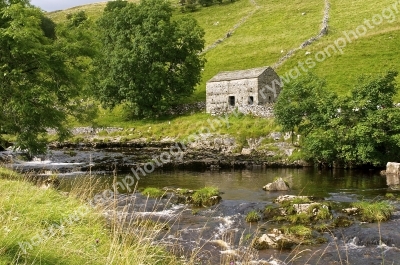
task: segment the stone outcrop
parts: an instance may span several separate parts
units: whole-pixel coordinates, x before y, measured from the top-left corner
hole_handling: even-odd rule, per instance
[[[296,243],[292,240],[282,234],[278,229],[274,229],[271,233],[268,234],[264,234],[254,240],[252,246],[257,249],[259,250],[268,249],[291,249]]]
[[[263,187],[263,190],[270,191],[286,191],[290,190],[290,189],[288,185],[282,178],[278,178],[278,179],[271,183],[269,183]]]

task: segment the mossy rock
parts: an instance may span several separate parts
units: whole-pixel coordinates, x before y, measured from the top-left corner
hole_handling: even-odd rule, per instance
[[[199,190],[195,191],[193,195],[192,196],[192,204],[196,205],[197,206],[203,206],[207,207],[212,206],[217,204],[223,199],[219,196],[219,192],[218,188],[212,187],[206,187]]]
[[[281,209],[278,208],[271,205],[267,205],[269,206],[266,206],[263,212],[263,219],[266,220],[272,219],[276,216],[280,216],[282,214]]]
[[[345,216],[339,216],[335,218],[333,224],[334,227],[348,227],[352,225],[353,223],[353,222],[349,217]]]

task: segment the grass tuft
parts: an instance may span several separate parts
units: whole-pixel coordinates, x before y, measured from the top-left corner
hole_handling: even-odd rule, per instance
[[[219,194],[219,189],[215,187],[205,187],[199,190],[198,190],[193,194],[192,199],[193,204],[201,206],[207,204],[207,201],[211,198],[209,197],[218,196]]]
[[[248,223],[254,222],[258,222],[261,218],[259,214],[256,210],[253,210],[251,211],[247,214],[245,218],[246,222],[250,222]]]
[[[150,187],[146,188],[142,191],[142,193],[143,195],[152,198],[163,198],[161,197],[165,196],[165,192],[158,188]]]
[[[362,221],[369,222],[378,222],[387,221],[391,216],[394,210],[394,207],[389,203],[385,201],[376,202],[372,202],[362,201],[361,202],[357,202],[352,204],[352,206],[359,209],[360,211],[360,217]]]

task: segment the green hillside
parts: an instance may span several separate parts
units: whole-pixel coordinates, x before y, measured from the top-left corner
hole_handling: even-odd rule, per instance
[[[250,68],[276,64],[288,51],[298,48],[305,41],[320,33],[327,1],[323,0],[295,1],[283,0],[238,0],[232,3],[225,0],[223,5],[216,4],[210,7],[199,7],[195,13],[180,13],[180,6],[176,4],[175,17],[193,16],[205,30],[206,48],[205,56],[207,60],[202,79],[194,94],[182,103],[205,101],[205,85],[207,80],[220,71]],[[340,94],[345,94],[353,87],[358,77],[363,74],[377,74],[391,68],[400,71],[400,61],[398,57],[400,50],[400,12],[396,13],[396,7],[393,0],[374,1],[370,0],[347,1],[343,0],[329,0],[329,33],[303,49],[298,50],[276,69],[279,75],[289,77],[304,73],[299,66],[299,61],[304,63],[307,59],[315,61],[315,67],[307,69],[326,79],[328,88]],[[88,125],[107,126],[117,126],[127,128],[135,128],[135,132],[131,134],[128,130],[113,136],[120,136],[127,140],[140,137],[151,139],[160,139],[167,136],[181,138],[191,134],[203,126],[208,126],[209,115],[200,113],[161,120],[127,120],[121,106],[113,110],[101,110],[97,119]],[[272,120],[243,116],[230,118],[230,127],[220,127],[218,133],[233,135],[243,144],[247,138],[259,137],[280,129]],[[354,31],[368,19],[381,17],[382,21],[356,39],[347,40],[342,54],[328,49],[338,40],[345,37],[343,32]],[[66,14],[83,10],[94,20],[101,15],[106,3],[98,3],[47,14],[57,22],[66,19]],[[331,51],[331,55],[319,63],[316,59],[317,53],[325,50]],[[227,37],[228,32],[232,33]],[[210,49],[216,43],[215,47]]]
[[[205,101],[205,82],[220,71],[250,68],[268,65],[273,65],[290,50],[298,47],[306,40],[318,34],[321,28],[325,4],[324,0],[239,0],[232,3],[218,4],[208,7],[199,7],[196,12],[188,13],[181,13],[177,4],[175,16],[194,16],[205,30],[206,46],[208,47],[220,39],[224,40],[206,52],[207,62],[204,71],[202,81],[194,94],[188,101]],[[400,13],[396,13],[397,4],[400,11],[400,3],[389,0],[378,1],[368,0],[347,1],[343,0],[329,0],[330,7],[329,16],[329,34],[304,49],[298,51],[277,69],[278,75],[284,75],[290,70],[297,66],[299,61],[304,61],[308,58],[315,60],[315,54],[332,44],[339,38],[344,36],[343,31],[349,32],[364,24],[364,19],[370,19],[377,15],[381,15],[382,22],[367,31],[365,35],[353,40],[344,47],[343,54],[335,53],[322,62],[317,62],[312,71],[326,79],[329,87],[340,93],[346,93],[360,75],[378,73],[389,68],[400,70],[400,61],[398,57],[400,50]],[[106,3],[98,3],[50,13],[50,17],[57,21],[64,19],[67,13],[84,10],[94,19],[100,15]],[[233,32],[229,38],[225,38],[228,32]],[[306,55],[307,50],[312,54]]]

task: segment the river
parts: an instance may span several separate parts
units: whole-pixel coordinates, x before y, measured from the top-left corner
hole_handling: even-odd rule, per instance
[[[251,260],[268,260],[274,257],[271,264],[279,260],[286,264],[400,264],[400,204],[396,201],[391,201],[396,210],[388,222],[379,224],[356,223],[349,227],[337,229],[323,234],[327,242],[320,244],[299,246],[290,250],[281,250],[271,249],[256,251],[249,247],[250,241],[243,238],[259,233],[265,232],[279,226],[266,219],[256,224],[249,224],[244,221],[245,214],[253,209],[261,211],[267,205],[273,205],[276,198],[284,194],[315,196],[321,198],[325,201],[337,203],[347,206],[352,202],[363,200],[371,201],[384,198],[389,192],[398,197],[400,193],[397,189],[398,179],[381,176],[377,171],[336,170],[319,170],[312,168],[290,169],[260,169],[249,170],[201,171],[158,171],[140,178],[137,189],[141,190],[147,187],[168,187],[198,189],[208,186],[218,187],[221,192],[222,201],[215,207],[195,209],[196,214],[191,206],[169,204],[167,199],[159,201],[149,200],[138,193],[130,194],[121,194],[120,214],[143,215],[154,215],[158,220],[169,224],[170,230],[155,239],[179,255],[187,255],[197,249],[198,264],[250,264],[243,258],[246,254]],[[281,176],[292,189],[286,192],[267,192],[262,190],[263,186]],[[62,189],[68,190],[72,179],[83,180],[88,177],[84,175],[71,178],[71,176],[64,177]],[[100,174],[95,177],[111,185],[115,177],[105,174]],[[117,179],[122,180],[128,173],[118,173]]]

